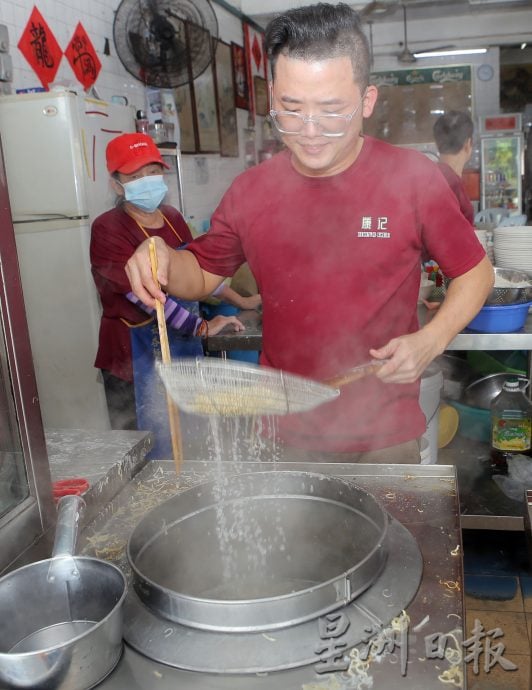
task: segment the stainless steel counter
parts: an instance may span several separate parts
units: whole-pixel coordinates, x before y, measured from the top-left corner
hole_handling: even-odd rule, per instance
[[[438,451],[438,462],[445,465],[452,463],[456,468],[459,488],[461,523],[462,528],[511,531],[522,531],[524,527],[524,519],[527,513],[523,491],[522,500],[514,500],[505,495],[499,486],[495,483],[490,466],[490,444],[476,441],[457,435],[449,446]]]
[[[477,333],[466,329],[455,337],[448,346],[447,350],[532,350],[532,314],[529,315],[524,327],[521,331],[513,333]],[[225,328],[220,334],[207,338],[206,349],[211,352],[218,351],[245,350],[262,350],[262,315],[258,312],[250,310],[240,312],[239,317],[246,327],[245,331],[237,333]],[[427,309],[421,305],[418,309],[418,316],[421,324],[425,322],[427,317]]]
[[[46,449],[52,482],[75,478],[84,478],[89,482],[89,489],[83,494],[86,505],[82,518],[82,524],[89,524],[95,516],[105,510],[115,495],[124,487],[146,462],[145,457],[152,445],[152,433],[144,431],[113,431],[70,429],[46,429],[45,434]],[[8,566],[10,570],[50,556],[54,539],[54,522],[37,541]],[[51,511],[56,512],[50,494],[45,499],[51,503]]]
[[[61,429],[48,429],[45,433],[46,444],[52,481],[76,478],[87,479],[90,489],[84,496],[86,503],[86,509],[83,516],[83,523],[89,523],[98,512],[102,510],[144,464],[146,455],[152,445],[152,434],[145,431],[136,431]]]
[[[90,485],[94,485],[105,476],[109,482],[109,473],[119,467],[122,474],[127,474],[130,467],[129,478],[131,477],[137,464],[151,448],[151,434],[144,431],[111,431],[68,429],[46,429],[45,434],[46,445],[52,481],[81,477],[86,478]]]
[[[524,327],[520,331],[512,333],[477,333],[466,329],[455,337],[447,347],[447,350],[532,350],[532,314],[529,314]]]
[[[262,348],[262,313],[255,310],[245,310],[239,312],[238,317],[245,326],[245,330],[240,332],[235,332],[229,327],[225,327],[220,334],[208,336],[206,343],[206,350],[210,352],[237,350],[253,350],[260,351]]]
[[[361,687],[399,688],[426,690],[447,687],[452,677],[454,687],[464,688],[461,643],[463,632],[463,610],[461,542],[455,471],[451,466],[321,464],[271,463],[250,463],[223,463],[223,471],[232,473],[266,470],[297,470],[318,472],[351,478],[379,499],[388,512],[410,531],[417,541],[423,557],[424,567],[423,577],[415,598],[407,608],[403,622],[409,621],[402,634],[387,629],[388,643],[382,642],[382,653],[370,656],[367,662],[357,661],[357,655],[365,650],[357,648],[350,654],[351,664],[348,671],[317,674],[317,665],[281,672],[253,675],[218,675],[187,672],[149,660],[126,645],[123,657],[116,669],[99,687],[103,690],[168,690],[178,688],[205,690],[344,690]],[[129,533],[140,518],[163,500],[203,481],[212,480],[221,469],[213,462],[185,462],[182,473],[176,477],[172,462],[148,462],[112,501],[108,509],[81,536],[82,552],[111,560],[130,575],[125,549]],[[446,640],[448,649],[459,649],[451,655],[436,659],[437,642]],[[406,675],[401,675],[401,663],[408,655]]]

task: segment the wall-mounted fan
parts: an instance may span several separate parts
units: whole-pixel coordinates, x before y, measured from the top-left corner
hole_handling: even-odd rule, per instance
[[[209,0],[122,0],[116,12],[113,27],[114,42],[118,57],[128,72],[147,85],[162,88],[173,88],[192,81],[204,71],[212,60],[212,38],[218,37],[218,25],[216,15]]]

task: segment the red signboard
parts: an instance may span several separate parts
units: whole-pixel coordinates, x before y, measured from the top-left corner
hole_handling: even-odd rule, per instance
[[[81,23],[78,23],[70,42],[66,49],[65,54],[77,78],[86,90],[92,86],[96,80],[101,69],[101,64],[93,45],[84,28]]]
[[[43,86],[47,89],[49,85],[55,78],[63,53],[51,30],[37,8],[34,7],[27,24],[18,43],[18,47],[39,78]]]
[[[502,115],[500,116],[494,116],[486,117],[484,121],[484,127],[486,132],[503,130],[514,131],[520,128],[516,115]]]

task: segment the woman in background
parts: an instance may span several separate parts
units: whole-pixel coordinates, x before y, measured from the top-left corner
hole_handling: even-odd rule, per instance
[[[162,169],[167,168],[157,147],[149,136],[137,133],[119,135],[109,143],[106,150],[106,160],[112,187],[117,195],[117,206],[94,219],[91,231],[90,258],[93,277],[100,296],[103,311],[100,326],[98,351],[94,365],[102,371],[111,425],[112,429],[137,429],[154,431],[156,441],[149,457],[172,457],[165,394],[155,372],[155,360],[161,358],[158,330],[153,308],[147,307],[132,294],[124,268],[127,260],[138,245],[151,236],[159,236],[176,249],[186,246],[192,239],[189,228],[179,211],[171,206],[161,205],[167,190]],[[203,356],[202,338],[219,333],[229,323],[237,332],[245,328],[235,316],[217,316],[208,322],[199,315],[198,303],[169,298],[164,306],[171,357]]]

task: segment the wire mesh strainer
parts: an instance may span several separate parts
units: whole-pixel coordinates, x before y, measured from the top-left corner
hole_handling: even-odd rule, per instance
[[[485,306],[509,305],[522,304],[532,301],[532,278],[525,272],[517,270],[498,267],[494,267],[495,281],[495,285],[485,301]],[[445,294],[451,280],[445,277],[444,282],[444,292]]]
[[[210,358],[183,358],[174,361],[170,364],[157,363],[157,369],[167,391],[182,411],[200,415],[239,416],[262,415],[279,415],[307,411],[338,396],[340,392],[336,388],[278,370],[250,364]]]
[[[532,282],[528,274],[522,271],[498,267],[494,267],[495,279],[495,287],[493,288],[486,301],[486,305],[495,305],[518,304],[532,301]]]

